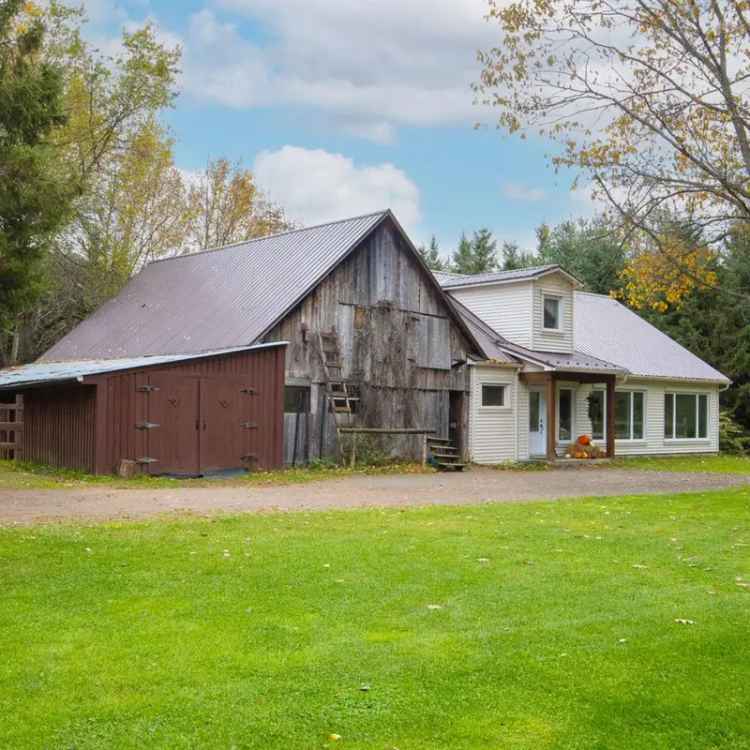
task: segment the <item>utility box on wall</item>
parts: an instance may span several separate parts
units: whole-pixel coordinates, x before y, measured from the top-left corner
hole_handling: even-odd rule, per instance
[[[23,452],[25,460],[100,474],[116,473],[123,465],[130,465],[137,473],[194,476],[231,469],[269,469],[283,466],[283,414],[285,342],[195,354],[32,364],[0,372],[0,390],[23,393],[25,402]]]

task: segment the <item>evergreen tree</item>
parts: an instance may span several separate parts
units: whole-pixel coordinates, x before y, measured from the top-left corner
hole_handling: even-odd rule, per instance
[[[621,288],[620,274],[625,266],[626,250],[619,237],[615,236],[602,219],[589,220],[567,221],[551,228],[544,224],[537,229],[538,247],[538,262],[542,264],[557,264],[583,282],[587,291],[604,294]]]
[[[438,242],[434,234],[428,246],[421,245],[417,249],[424,262],[431,271],[444,271],[448,270],[448,264],[441,256]]]
[[[456,273],[469,275],[489,272],[497,270],[499,266],[496,247],[497,243],[489,229],[483,228],[478,231],[474,232],[471,241],[462,233],[457,250],[453,253],[451,270]]]
[[[521,251],[517,243],[505,241],[502,246],[502,254],[503,258],[502,267],[504,271],[516,270],[529,267],[537,264],[538,258],[532,253]]]
[[[52,236],[64,222],[73,194],[56,159],[52,136],[66,121],[63,109],[63,76],[59,65],[45,60],[40,53],[45,35],[45,27],[41,19],[30,15],[23,0],[7,0],[0,5],[0,176],[0,322],[5,330],[14,333],[9,359],[11,364],[17,360],[18,346],[18,315],[33,302],[41,291],[41,267]]]

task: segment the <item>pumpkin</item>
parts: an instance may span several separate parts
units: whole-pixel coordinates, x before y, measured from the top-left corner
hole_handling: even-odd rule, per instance
[[[578,444],[583,446],[587,446],[590,444],[591,440],[589,436],[587,435],[580,435],[577,440]]]

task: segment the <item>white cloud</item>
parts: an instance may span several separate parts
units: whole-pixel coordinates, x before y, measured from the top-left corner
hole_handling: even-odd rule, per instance
[[[382,0],[365,3],[337,0],[214,0],[214,4],[190,16],[183,38],[183,83],[186,93],[195,99],[240,109],[277,105],[299,106],[333,118],[344,131],[378,142],[391,142],[399,125],[433,125],[475,122],[482,114],[474,104],[470,85],[478,79],[477,49],[487,47],[497,40],[497,29],[485,21],[486,0]],[[265,35],[262,43],[246,37],[240,24],[231,22],[231,14],[260,25]]]
[[[532,188],[516,182],[506,182],[502,187],[502,192],[503,196],[511,200],[533,202],[537,202],[545,199],[547,194],[545,190],[541,188]]]
[[[279,202],[292,220],[311,225],[388,208],[392,210],[408,232],[413,231],[420,219],[419,191],[415,183],[401,170],[389,163],[374,165],[357,165],[348,157],[319,149],[313,150],[287,145],[277,150],[259,152],[254,163],[254,172],[259,184],[271,200]]]

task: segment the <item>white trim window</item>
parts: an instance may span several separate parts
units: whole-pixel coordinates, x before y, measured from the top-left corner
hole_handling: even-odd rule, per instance
[[[481,385],[481,404],[482,408],[507,408],[507,384],[485,383]]]
[[[574,393],[572,389],[568,388],[560,388],[558,392],[558,439],[560,443],[570,442],[572,438],[574,426],[573,418],[574,414]]]
[[[543,293],[542,302],[542,315],[543,319],[542,321],[543,329],[547,331],[560,331],[562,327],[562,299],[560,296]]]
[[[708,440],[708,395],[695,393],[678,393],[665,393],[664,412],[665,421],[664,428],[664,434],[665,440]]]
[[[615,391],[615,439],[620,440],[644,440],[645,407],[645,393],[641,391]]]

